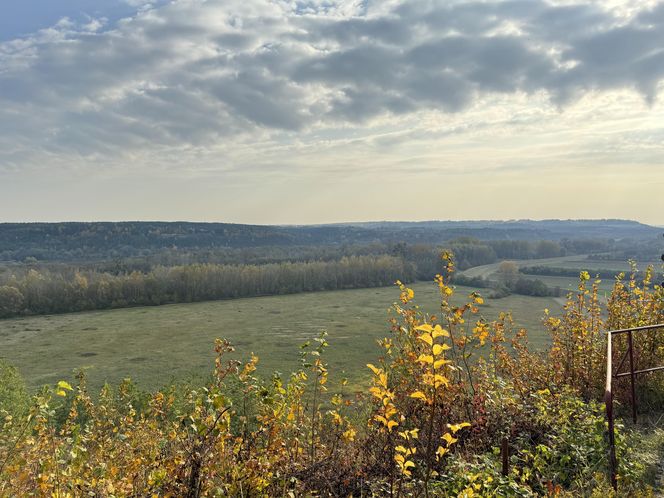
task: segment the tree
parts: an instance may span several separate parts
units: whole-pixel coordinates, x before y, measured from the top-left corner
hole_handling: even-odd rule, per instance
[[[504,261],[500,263],[498,268],[497,273],[500,283],[510,288],[512,288],[517,281],[519,277],[519,271],[518,266],[515,262],[511,261]]]
[[[0,286],[0,318],[14,316],[22,311],[24,304],[24,296],[17,288],[5,285],[6,286]]]

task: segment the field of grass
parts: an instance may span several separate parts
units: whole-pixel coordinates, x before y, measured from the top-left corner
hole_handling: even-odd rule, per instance
[[[537,264],[544,266],[577,269],[580,271],[585,270],[591,272],[598,269],[629,272],[630,268],[629,263],[623,260],[598,260],[588,259],[584,256],[578,256],[575,258],[571,258],[564,261],[558,262],[550,260],[543,263],[538,263],[531,265],[527,264],[524,266],[533,266]],[[639,268],[645,268],[647,264],[640,264]]]
[[[574,262],[585,259],[585,255],[575,255],[573,256],[568,256],[540,259],[516,260],[511,260],[520,267],[527,266],[553,266],[564,267],[567,262]],[[480,276],[484,278],[490,278],[498,269],[502,261],[499,262],[473,267],[463,271],[463,274],[469,277],[476,277]]]
[[[586,270],[592,274],[593,270],[601,269],[606,270],[629,272],[630,268],[629,263],[623,260],[599,260],[587,259],[587,255],[574,255],[560,257],[541,259],[517,260],[513,260],[519,267],[542,266],[574,269],[579,271]],[[491,264],[473,267],[462,272],[469,277],[481,276],[487,278],[496,272],[501,262]],[[661,268],[661,261],[648,261],[646,262],[638,262],[638,268],[642,270],[649,264],[654,265],[657,271]]]
[[[580,279],[573,277],[539,275],[534,275],[524,274],[523,277],[530,279],[537,279],[541,281],[551,288],[559,287],[563,291],[574,291],[578,288],[579,280]],[[613,278],[602,278],[599,287],[599,295],[609,295],[613,286],[614,282]]]
[[[615,272],[624,272],[629,276],[630,267],[628,262],[619,260],[589,260],[582,256],[561,261],[550,260],[539,264],[550,267],[574,269],[580,271],[584,270],[588,271],[593,279],[596,275],[598,270],[609,270]],[[578,283],[578,279],[574,277],[551,276],[541,275],[525,275],[526,277],[540,280],[550,287],[559,287],[564,290],[576,290]],[[613,274],[604,274],[600,273],[601,282],[599,287],[600,293],[605,295],[609,294],[615,282]],[[646,268],[648,263],[642,263],[637,266],[642,270]],[[656,272],[660,269],[657,262],[649,263],[649,264],[653,264]],[[521,264],[521,266],[533,266],[526,264]]]
[[[627,261],[615,260],[595,260],[589,259],[584,255],[576,255],[562,257],[532,260],[518,260],[514,261],[519,267],[542,266],[573,269],[578,271],[587,270],[594,279],[596,270],[624,271],[629,274],[630,267]],[[539,279],[551,288],[559,287],[564,291],[575,291],[578,285],[578,278],[574,277],[538,275],[531,275],[525,274],[524,277],[531,279]],[[481,276],[490,280],[497,280],[496,272],[501,262],[474,267],[464,271],[465,275],[472,277]],[[614,281],[613,275],[599,275],[602,280],[600,284],[600,294],[607,294],[611,291]],[[639,269],[645,269],[648,263],[638,264]],[[658,262],[652,262],[656,271],[659,270]]]
[[[0,356],[17,366],[31,388],[71,377],[74,369],[85,368],[91,387],[98,388],[104,381],[115,382],[129,376],[143,388],[155,388],[175,380],[185,380],[206,375],[213,367],[213,340],[223,336],[235,344],[238,355],[259,354],[262,374],[268,374],[275,370],[288,373],[297,367],[299,345],[324,330],[328,330],[330,346],[327,353],[332,379],[341,377],[340,372],[344,370],[352,385],[358,386],[365,377],[366,363],[374,360],[379,352],[376,340],[389,334],[388,308],[398,297],[398,289],[390,287],[239,299],[235,300],[136,308],[0,320]],[[519,296],[511,296],[500,300],[487,299],[481,310],[485,318],[492,319],[501,311],[513,311],[518,323],[532,331],[531,342],[542,347],[547,340],[539,322],[543,308],[560,309],[554,299]],[[417,303],[427,312],[435,313],[438,308],[437,288],[431,283],[413,284]],[[460,302],[472,289],[459,287],[457,296]]]

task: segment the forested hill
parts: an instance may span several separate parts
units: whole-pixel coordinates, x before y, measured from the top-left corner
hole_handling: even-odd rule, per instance
[[[163,222],[112,222],[68,223],[14,223],[0,224],[0,260],[20,260],[26,257],[34,257],[41,260],[56,259],[76,259],[94,257],[122,257],[142,255],[163,249],[177,248],[194,250],[220,247],[241,248],[245,247],[326,245],[374,241],[377,237],[372,230],[355,227],[286,227],[249,225],[221,223]]]
[[[269,226],[220,223],[163,222],[27,223],[0,223],[0,261],[21,260],[32,257],[42,260],[62,260],[138,256],[164,249],[207,249],[219,247],[240,248],[248,247],[311,246],[380,243],[406,241],[413,243],[440,243],[464,237],[471,237],[482,240],[546,240],[604,238],[632,238],[641,239],[658,237],[659,229],[631,221],[619,220],[551,220],[539,221],[522,220],[518,221],[478,221],[382,222],[347,224],[294,226]]]
[[[371,222],[340,224],[335,226],[345,226],[377,230],[383,232],[393,232],[406,230],[410,233],[427,232],[432,231],[451,236],[455,234],[462,236],[470,235],[483,240],[500,239],[504,238],[516,240],[557,240],[565,238],[573,239],[586,238],[646,238],[660,233],[661,229],[634,221],[615,219],[593,220],[565,220],[552,219],[548,220],[508,220],[504,221],[488,220],[454,221],[391,222]]]

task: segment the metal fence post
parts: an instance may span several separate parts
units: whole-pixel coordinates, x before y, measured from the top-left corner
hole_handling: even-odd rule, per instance
[[[635,389],[635,373],[634,362],[633,347],[632,332],[631,329],[628,333],[628,345],[630,365],[631,394],[632,409],[633,423],[636,424],[637,420],[636,392]]]
[[[608,455],[609,471],[612,488],[617,491],[617,463],[615,449],[615,435],[613,411],[613,405],[612,382],[613,375],[612,368],[612,332],[607,332],[607,355],[606,378],[605,394],[604,398],[608,427],[609,448]]]

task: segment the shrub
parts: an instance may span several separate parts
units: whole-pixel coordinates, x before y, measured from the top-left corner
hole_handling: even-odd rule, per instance
[[[0,359],[0,418],[3,413],[16,417],[23,415],[27,409],[29,400],[23,380],[16,369],[4,360]]]

